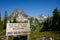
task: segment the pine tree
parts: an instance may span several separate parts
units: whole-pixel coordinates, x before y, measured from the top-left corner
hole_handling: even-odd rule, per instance
[[[59,10],[57,8],[53,11],[53,15],[52,26],[52,31],[58,31],[60,27],[57,25],[59,25],[58,21],[59,23],[59,17],[60,19],[59,14]]]
[[[8,11],[5,11],[4,22],[4,29],[6,29],[6,25],[8,17],[7,12]]]
[[[1,21],[1,12],[0,14],[0,23]]]
[[[58,11],[58,15],[57,24],[57,31],[60,31],[60,11]]]

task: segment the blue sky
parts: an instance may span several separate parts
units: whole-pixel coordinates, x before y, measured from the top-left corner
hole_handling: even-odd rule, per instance
[[[60,0],[0,0],[0,11],[3,17],[5,11],[9,12],[8,13],[9,16],[15,9],[20,9],[26,11],[24,12],[30,16],[34,16],[33,17],[40,15],[38,14],[42,14],[49,15],[47,14],[52,15],[52,11],[57,7],[59,10],[60,8]]]

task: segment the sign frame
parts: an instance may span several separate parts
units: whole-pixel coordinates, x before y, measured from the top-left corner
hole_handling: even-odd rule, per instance
[[[28,23],[9,23],[9,20],[7,24],[7,27],[6,27],[6,40],[8,40],[8,36],[17,36],[17,35],[28,35],[28,37],[27,40],[29,40],[29,35],[30,35],[30,23],[28,19]],[[13,29],[13,27],[15,28],[15,26],[18,28],[17,26],[18,24],[27,24],[27,25],[24,25],[27,26],[28,28],[26,28],[23,25],[22,26],[21,25],[20,26],[22,28],[22,26],[23,26],[23,28],[25,28],[25,30],[22,29],[23,30],[21,34],[15,34],[13,33],[13,34],[8,34],[8,30],[10,32],[11,31],[14,32],[14,30],[12,30]],[[12,29],[11,28],[8,28],[12,26],[9,26],[9,24],[11,24],[12,25],[13,24],[13,26]],[[15,32],[19,32],[21,30],[17,31],[18,29]],[[23,32],[27,32],[27,33],[23,33]],[[17,24],[17,25],[14,24]],[[25,30],[27,30],[25,31]],[[9,29],[10,29],[10,30]]]

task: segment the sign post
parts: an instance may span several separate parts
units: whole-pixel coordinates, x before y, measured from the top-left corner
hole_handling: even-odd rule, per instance
[[[8,40],[8,36],[6,36],[6,40]]]

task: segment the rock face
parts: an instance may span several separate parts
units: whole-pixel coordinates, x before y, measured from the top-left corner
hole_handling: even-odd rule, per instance
[[[40,15],[36,17],[40,22],[40,23],[45,21],[45,20],[49,17],[43,14]]]
[[[14,10],[12,14],[11,14],[9,18],[12,22],[14,17],[15,18],[16,18],[17,23],[18,22],[22,21],[21,22],[28,19],[29,16],[22,10],[17,9],[15,10]]]

